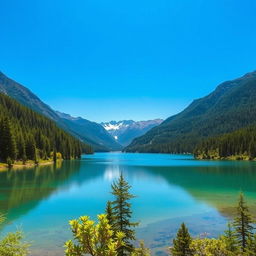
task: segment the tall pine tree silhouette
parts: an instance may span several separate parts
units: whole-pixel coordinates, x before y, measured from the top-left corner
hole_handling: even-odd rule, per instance
[[[178,230],[176,238],[173,241],[173,246],[170,251],[172,256],[192,256],[192,253],[190,249],[190,245],[192,241],[192,239],[187,228],[184,223],[182,223],[180,229]]]
[[[139,224],[137,223],[131,222],[132,214],[131,205],[130,200],[135,197],[129,191],[131,187],[125,180],[122,173],[117,182],[114,182],[112,186],[112,193],[115,197],[115,199],[112,203],[114,220],[114,226],[113,224],[114,231],[122,231],[125,235],[123,241],[125,244],[125,246],[121,246],[118,250],[118,255],[121,256],[128,255],[132,252],[134,248],[131,242],[135,240],[135,232],[134,228]]]
[[[246,248],[248,243],[248,239],[251,237],[253,229],[253,220],[248,208],[248,207],[245,201],[243,193],[240,193],[239,198],[237,210],[237,216],[234,220],[233,226],[235,227],[236,234],[239,244],[241,247],[244,252]]]
[[[16,160],[17,154],[17,147],[14,133],[12,125],[9,118],[7,117],[0,122],[0,157],[3,162],[7,162],[7,161],[9,158],[12,162]]]

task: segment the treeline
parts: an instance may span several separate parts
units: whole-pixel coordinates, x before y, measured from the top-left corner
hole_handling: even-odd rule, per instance
[[[170,139],[167,137],[163,137],[163,139],[162,143],[157,143],[153,141],[149,144],[145,144],[133,146],[131,145],[127,147],[122,151],[127,152],[142,152],[151,153],[178,154],[189,153],[193,152],[195,146],[197,142],[197,137],[196,135],[192,135],[185,140],[181,139],[182,140],[177,140],[167,143],[166,142]]]
[[[246,128],[240,129],[231,133],[228,133],[220,136],[207,139],[201,142],[195,149],[194,154],[196,158],[201,159],[225,159],[248,160],[254,160],[256,157],[256,125],[250,126]]]
[[[85,153],[91,153],[92,149],[88,146],[83,144],[79,141],[58,127],[54,122],[22,105],[4,94],[0,94],[0,114],[1,112],[0,121],[0,162],[4,162],[10,164],[16,161],[21,161],[24,163],[28,160],[32,160],[37,163],[40,159],[46,160],[52,158],[60,157],[64,159],[80,158],[83,149]]]

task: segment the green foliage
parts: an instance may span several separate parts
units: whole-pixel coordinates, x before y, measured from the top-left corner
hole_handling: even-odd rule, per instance
[[[249,256],[255,256],[256,254],[256,234],[254,234],[248,238],[247,243],[247,248],[245,250],[246,254],[244,255]]]
[[[28,255],[29,251],[30,244],[22,241],[23,239],[23,233],[20,231],[19,231],[12,233],[8,233],[5,237],[0,240],[0,255],[3,256],[24,256]],[[0,215],[0,224],[2,224],[4,222],[5,218],[1,213]]]
[[[237,256],[240,254],[235,254],[229,251],[228,250],[227,245],[223,239],[213,239],[205,238],[203,239],[194,239],[191,244],[190,249],[191,247],[192,255],[195,256]]]
[[[22,242],[23,237],[23,233],[19,231],[16,232],[7,234],[0,242],[0,255],[3,256],[24,256],[28,255],[29,251],[29,248],[30,244],[25,242]]]
[[[192,240],[187,228],[184,223],[182,223],[180,229],[178,230],[176,238],[173,241],[173,247],[170,249],[171,253],[172,256],[190,256],[192,255],[190,247]]]
[[[8,159],[8,164],[9,164],[16,159],[17,153],[17,147],[14,133],[15,134],[13,126],[8,116],[6,116],[0,120],[0,158],[3,162],[7,162]]]
[[[131,256],[150,256],[151,254],[150,255],[150,251],[149,249],[145,247],[145,245],[143,241],[140,241],[140,246],[139,248],[135,248],[133,252],[132,250]]]
[[[207,139],[201,142],[195,149],[194,153],[197,158],[206,159],[226,159],[243,160],[243,159],[247,160],[251,160],[256,158],[256,126],[251,126],[229,133],[220,136]]]
[[[115,219],[113,211],[112,203],[109,201],[108,200],[106,208],[106,212],[105,213],[109,223],[112,227],[115,225]]]
[[[181,153],[187,152],[192,153],[198,143],[207,138],[225,134],[255,124],[256,116],[256,72],[232,81],[226,82],[217,87],[215,91],[203,98],[196,100],[182,112],[165,120],[162,124],[154,128],[141,137],[135,139],[124,151],[129,152],[138,152]],[[255,152],[255,142],[252,146]]]
[[[237,212],[237,216],[234,221],[233,225],[228,224],[228,229],[217,239],[204,238],[202,239],[191,239],[191,238],[184,224],[183,223],[177,234],[176,238],[173,242],[173,246],[171,249],[171,255],[176,256],[183,256],[187,255],[196,256],[256,256],[256,234],[251,233],[253,229],[252,222],[253,224],[252,218],[250,214],[242,193],[241,193],[239,197]]]
[[[115,197],[115,199],[112,203],[113,210],[114,222],[113,228],[115,232],[119,231],[124,232],[125,236],[123,240],[126,246],[121,246],[118,251],[120,256],[126,255],[133,251],[133,246],[131,242],[136,240],[135,236],[135,232],[134,228],[139,224],[137,223],[131,222],[132,213],[130,199],[135,197],[129,191],[131,187],[125,180],[122,174],[116,183],[115,181],[112,186],[112,193]]]
[[[111,227],[108,222],[106,215],[98,215],[98,225],[87,216],[81,217],[77,220],[70,221],[70,226],[71,226],[74,238],[77,243],[76,245],[72,240],[67,241],[65,245],[66,249],[65,252],[67,256],[80,256],[84,255],[101,256],[117,256],[118,254],[117,249],[124,245],[123,241],[124,235],[122,232],[116,232],[114,240],[113,237],[113,231]]]
[[[240,193],[239,198],[237,210],[237,216],[234,220],[234,223],[233,223],[238,241],[239,244],[243,251],[245,251],[245,247],[246,249],[248,243],[248,239],[252,236],[253,226],[253,220],[248,208],[248,207],[244,199],[244,197],[243,193]]]
[[[55,150],[61,153],[63,159],[80,158],[82,151],[82,147],[86,152],[86,147],[90,153],[91,149],[61,129],[57,127],[55,123],[49,119],[23,106],[6,95],[0,93],[0,114],[1,112],[0,121],[0,161],[5,162],[13,162],[16,160],[20,160],[24,163],[28,160],[33,160],[36,164],[41,159],[49,159],[51,152]]]
[[[229,222],[228,224],[228,229],[225,231],[223,236],[222,237],[222,238],[226,245],[228,251],[235,253],[238,253],[239,249],[236,235],[235,231],[233,229],[231,224]]]

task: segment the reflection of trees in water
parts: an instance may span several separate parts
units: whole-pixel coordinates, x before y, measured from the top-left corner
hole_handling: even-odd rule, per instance
[[[0,173],[0,212],[5,213],[7,217],[8,221],[12,221],[21,215],[25,214],[32,209],[43,199],[49,196],[60,187],[63,183],[80,169],[80,162],[75,160],[73,161],[66,161],[60,162],[55,165],[40,166],[33,168],[27,168],[16,170],[5,171]]]
[[[227,162],[222,165],[216,163],[216,165],[204,166],[187,166],[165,167],[148,167],[147,169],[156,175],[161,175],[170,185],[179,185],[197,200],[203,201],[217,209],[224,214],[229,216],[233,214],[238,198],[239,191],[244,191],[247,200],[253,212],[256,212],[255,199],[256,201],[256,164],[253,162]]]
[[[67,189],[73,184],[80,186],[90,181],[100,177],[109,182],[118,177],[121,172],[127,177],[129,181],[136,180],[149,180],[160,185],[165,181],[171,185],[179,186],[185,190],[196,200],[209,204],[225,214],[230,214],[230,208],[233,208],[236,203],[239,190],[245,191],[250,206],[255,205],[256,195],[256,163],[250,162],[210,162],[209,166],[206,160],[204,167],[201,161],[199,166],[192,166],[196,163],[190,166],[144,166],[120,165],[106,162],[84,161],[73,160],[71,161],[64,161],[58,165],[40,166],[35,168],[20,170],[13,170],[4,172],[0,172],[0,212],[7,213],[7,218],[12,221],[36,207],[40,201],[52,195],[56,190],[63,189]]]
[[[125,176],[129,177],[129,180],[136,179],[152,179],[160,185],[164,180],[171,185],[179,186],[190,194],[194,199],[212,206],[225,215],[232,216],[236,206],[239,192],[243,191],[252,211],[256,214],[256,185],[256,162],[220,161],[205,161],[205,166],[203,161],[197,162],[199,163],[196,167],[194,161],[192,166],[126,166],[123,168],[113,168],[113,166],[109,166],[106,168],[105,177],[110,178],[118,173],[123,172]]]

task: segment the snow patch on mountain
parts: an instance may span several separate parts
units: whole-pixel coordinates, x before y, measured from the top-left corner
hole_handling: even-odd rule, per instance
[[[162,123],[164,121],[161,119],[154,119],[156,120],[140,121],[127,120],[117,121],[113,121],[102,123],[101,124],[114,138],[117,142],[124,146],[126,146],[130,143],[131,143],[134,138],[144,135],[145,133],[154,127]]]

